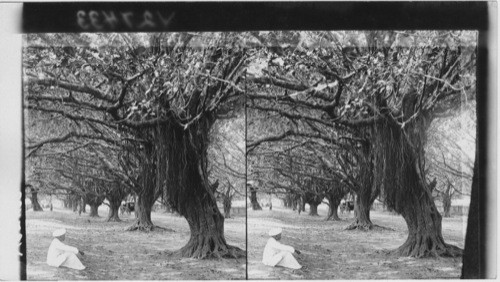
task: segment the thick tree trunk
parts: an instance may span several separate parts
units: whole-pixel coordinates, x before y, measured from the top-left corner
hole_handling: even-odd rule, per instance
[[[319,216],[318,212],[317,210],[318,206],[321,202],[317,203],[319,202],[313,202],[311,201],[308,203],[310,207],[309,215],[312,216]]]
[[[373,227],[370,217],[370,209],[372,205],[379,193],[378,185],[374,185],[374,179],[373,175],[374,171],[373,164],[373,150],[370,143],[365,143],[361,145],[358,159],[359,163],[359,173],[360,187],[355,192],[357,193],[354,204],[354,221],[345,229],[350,230],[356,229],[365,230],[371,230]]]
[[[378,159],[383,160],[383,164],[379,161],[375,167],[380,170],[376,175],[378,183],[383,183],[385,198],[389,207],[403,216],[408,228],[408,236],[406,242],[394,252],[403,256],[421,257],[436,256],[459,256],[463,253],[460,248],[445,243],[441,231],[441,216],[436,207],[429,189],[425,180],[425,172],[420,161],[424,157],[423,146],[425,139],[425,126],[421,125],[426,122],[418,120],[414,123],[422,122],[420,125],[407,125],[403,133],[399,125],[385,123],[375,131],[377,147]]]
[[[405,220],[408,227],[409,234],[405,243],[395,251],[396,253],[405,256],[419,257],[438,256],[449,256],[454,257],[459,256],[463,253],[460,248],[445,243],[442,235],[441,216],[435,205],[431,195],[425,189],[417,178],[418,176],[414,166],[408,166],[407,176],[414,181],[408,181],[409,189],[414,192],[407,194],[408,200],[411,204],[404,204],[394,209],[401,214]]]
[[[190,205],[192,208],[185,211],[184,215],[188,221],[191,233],[190,239],[187,244],[178,251],[181,256],[194,258],[227,257],[240,257],[244,256],[244,252],[239,248],[228,245],[224,237],[224,218],[218,209],[215,201],[207,199],[202,201],[200,196],[194,196]]]
[[[339,205],[331,204],[330,204],[328,212],[326,219],[326,220],[339,221],[341,220],[339,216],[338,215],[338,209]]]
[[[152,231],[156,226],[152,223],[151,216],[152,207],[156,199],[152,193],[139,193],[134,207],[136,220],[133,225],[126,229],[129,231],[139,230],[142,231]]]
[[[208,133],[213,120],[207,117],[201,119],[187,130],[174,124],[164,137],[166,141],[168,161],[166,183],[167,198],[174,209],[187,219],[190,229],[190,238],[187,244],[177,252],[183,257],[199,258],[244,257],[246,253],[241,249],[227,244],[224,235],[224,218],[218,208],[214,194],[210,187],[206,167],[207,163]],[[256,202],[256,195],[252,193],[252,203]]]
[[[178,212],[187,219],[191,233],[189,242],[182,248],[178,251],[181,256],[186,257],[198,258],[223,257],[241,257],[245,255],[244,251],[239,248],[231,246],[227,244],[224,236],[224,219],[217,206],[215,198],[208,190],[209,186],[204,184],[199,175],[196,167],[190,166],[189,173],[186,184],[191,187],[186,190],[193,190],[197,192],[187,195],[183,195],[182,206],[178,207]]]
[[[335,197],[335,195],[331,194],[327,194],[326,197],[329,202],[329,207],[328,214],[325,220],[339,221],[341,220],[338,215],[338,209],[341,199],[342,195],[338,195],[341,197]]]
[[[90,207],[90,212],[89,216],[92,217],[99,217],[98,213],[98,209],[100,205],[104,202],[105,197],[100,195],[92,194],[86,194],[84,197],[86,202],[87,202]]]
[[[111,205],[109,205],[108,218],[107,217],[106,221],[111,221],[118,222],[122,221],[118,215],[118,212],[120,208],[120,206],[116,207]]]
[[[43,210],[38,200],[38,193],[36,189],[32,188],[31,189],[31,199],[33,210],[34,211],[43,211]]]
[[[107,201],[108,199],[109,205],[109,211],[107,221],[110,222],[108,221],[120,222],[121,220],[119,217],[119,211],[121,204],[123,200],[126,196],[127,194],[118,184],[114,184],[115,186],[111,189],[109,191],[106,196]]]
[[[405,220],[408,227],[409,234],[405,243],[395,251],[402,256],[422,257],[435,256],[449,256],[453,257],[460,256],[463,251],[459,248],[445,243],[441,231],[441,216],[436,207],[431,197],[428,197],[421,194],[420,201],[418,196],[414,196],[415,205],[402,207],[401,214]]]
[[[90,204],[90,212],[89,216],[92,217],[99,217],[98,213],[98,209],[100,205],[101,204]]]
[[[371,205],[370,200],[369,193],[361,194],[366,196],[365,197],[357,196],[355,202],[354,209],[355,221],[345,228],[348,230],[357,229],[365,230],[369,230],[373,228],[373,224],[370,218],[370,209]]]
[[[108,199],[109,203],[109,210],[107,220],[108,222],[112,221],[113,222],[120,222],[121,220],[119,217],[119,209],[121,204],[121,200],[117,202],[118,201],[109,201]]]
[[[154,135],[155,135],[157,139],[155,144],[152,143],[144,144],[144,150],[140,156],[141,168],[139,180],[141,188],[139,191],[135,191],[137,196],[134,208],[136,220],[133,225],[126,229],[129,231],[139,230],[148,232],[160,227],[153,225],[151,218],[151,212],[154,204],[159,197],[164,185],[164,176],[166,175],[165,158],[166,152],[162,150],[163,143],[165,142],[160,134],[161,128],[159,128],[157,132],[149,132]]]
[[[250,191],[251,192],[250,199],[253,211],[254,210],[262,210],[262,208],[258,202],[257,197],[257,191],[256,193],[255,189],[251,188]]]

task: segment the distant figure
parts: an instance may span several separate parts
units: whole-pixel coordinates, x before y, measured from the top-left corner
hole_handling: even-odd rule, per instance
[[[347,206],[347,205],[344,199],[342,199],[340,205],[340,211],[342,215],[346,210]]]
[[[278,242],[281,238],[282,228],[274,228],[269,231],[269,236],[271,236],[268,241],[265,247],[263,254],[263,264],[270,266],[282,266],[288,268],[294,269],[298,269],[302,268],[293,255],[293,253],[300,254],[300,251],[294,249],[293,247],[282,244]]]
[[[135,202],[127,202],[123,204],[122,204],[120,208],[121,215],[123,215],[126,211],[129,216],[132,213],[130,212],[135,212]]]
[[[85,269],[85,266],[81,262],[76,255],[79,254],[84,255],[84,253],[76,248],[67,245],[61,242],[65,240],[66,229],[62,228],[64,229],[59,229],[53,232],[53,236],[54,238],[49,248],[47,256],[47,264],[51,266],[58,267],[62,266],[74,269],[81,270]]]

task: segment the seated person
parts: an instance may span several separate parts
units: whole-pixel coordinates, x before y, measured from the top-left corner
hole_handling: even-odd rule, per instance
[[[49,248],[47,256],[47,265],[58,267],[62,266],[74,269],[81,270],[85,269],[85,266],[81,263],[76,254],[84,255],[84,253],[76,248],[67,245],[61,242],[65,240],[66,229],[62,228],[64,229],[59,229],[53,232],[53,236],[54,238]]]
[[[293,255],[293,253],[300,254],[300,251],[294,249],[293,247],[282,244],[278,242],[281,238],[282,228],[274,228],[269,231],[269,236],[271,236],[268,241],[265,247],[263,255],[263,264],[270,266],[281,266],[293,269],[298,269],[302,268]]]

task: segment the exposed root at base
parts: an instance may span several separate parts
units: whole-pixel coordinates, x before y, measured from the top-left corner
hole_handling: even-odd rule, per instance
[[[149,224],[145,225],[144,224],[140,224],[137,222],[131,226],[125,229],[125,231],[136,231],[136,230],[145,232],[149,232],[157,230],[162,230],[170,232],[175,232],[175,230],[164,227],[158,226],[153,224]]]
[[[378,225],[373,224],[373,230],[380,230],[391,231],[395,231],[395,229],[388,227],[386,227]]]
[[[165,231],[170,232],[176,232],[175,230],[168,228],[156,225],[154,225],[154,229],[156,230],[158,230],[156,229]]]
[[[187,245],[179,250],[172,253],[173,256],[186,257],[190,258],[203,259],[216,259],[229,258],[236,259],[239,263],[238,258],[246,258],[246,252],[238,247],[229,245],[224,245],[226,246],[221,245],[215,248],[217,250],[209,250],[209,246],[199,246],[197,250],[193,249],[193,246]]]
[[[367,231],[371,230],[376,231],[395,231],[395,230],[391,228],[378,225],[374,224],[359,224],[355,222],[344,228],[344,230],[356,230]]]
[[[411,240],[409,243],[408,241],[396,250],[389,251],[389,255],[399,256],[403,256],[419,258],[436,257],[461,257],[463,254],[463,250],[456,246],[444,243],[438,243],[434,241],[429,241],[429,238],[425,238],[425,240]]]
[[[113,218],[107,218],[106,222],[121,222],[123,221],[119,218],[111,217]]]
[[[359,223],[356,221],[352,223],[351,224],[344,228],[344,230],[356,230],[354,229],[365,231],[372,230],[374,226],[373,224],[369,223]]]
[[[339,218],[332,217],[329,217],[325,218],[325,221],[342,221],[342,219],[338,217]]]

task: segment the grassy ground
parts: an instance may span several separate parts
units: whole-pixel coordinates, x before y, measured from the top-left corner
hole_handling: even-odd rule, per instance
[[[123,231],[133,223],[133,214],[122,216],[123,222],[115,223],[104,222],[106,211],[104,206],[100,211],[101,218],[89,218],[87,214],[78,215],[69,211],[57,208],[53,211],[35,212],[28,210],[26,219],[28,264],[27,273],[29,280],[153,280],[246,279],[246,263],[244,259],[205,260],[183,259],[171,257],[167,253],[181,248],[189,240],[189,228],[184,218],[161,212],[152,214],[153,223],[169,228],[174,231],[159,230],[148,233]],[[312,217],[304,213],[300,214],[274,206],[273,210],[253,211],[248,209],[248,278],[253,279],[428,279],[459,278],[461,269],[461,258],[436,258],[418,259],[388,256],[382,251],[394,249],[403,244],[407,236],[406,225],[400,216],[374,211],[371,215],[374,223],[394,230],[352,231],[342,230],[352,221],[353,213],[341,215],[343,220],[339,222],[325,222],[326,208],[319,208],[320,217]],[[278,226],[284,230],[282,242],[293,246],[302,251],[299,261],[307,269],[296,271],[265,266],[261,262],[263,248],[268,238],[267,233],[269,229]],[[45,262],[52,231],[63,226],[68,230],[66,243],[77,247],[85,252],[82,261],[88,268],[82,271],[49,267]],[[466,217],[443,218],[443,235],[447,243],[464,247]],[[245,217],[237,217],[225,220],[225,234],[227,242],[245,250]]]
[[[200,260],[169,257],[168,253],[179,249],[187,243],[190,234],[188,225],[185,219],[181,217],[161,212],[152,214],[152,219],[155,224],[174,230],[170,231],[159,230],[148,233],[123,231],[133,223],[134,214],[121,216],[124,221],[116,223],[112,222],[105,222],[106,210],[104,206],[99,211],[101,218],[89,218],[87,214],[78,215],[67,210],[59,209],[53,211],[35,212],[28,210],[26,216],[27,248],[27,280],[177,280],[186,279],[190,280],[207,279],[245,279],[246,269],[246,259]],[[52,239],[51,234],[53,230],[63,227],[68,230],[65,243],[76,247],[84,251],[85,255],[81,258],[82,262],[87,268],[81,271],[51,267],[46,264],[47,251]],[[245,249],[245,217],[237,217],[225,220],[225,236],[228,243]]]
[[[353,214],[340,215],[343,220],[339,222],[325,222],[326,208],[319,210],[320,217],[311,217],[306,212],[300,215],[287,209],[280,208],[275,206],[271,212],[266,208],[262,211],[256,211],[248,210],[248,278],[253,279],[355,279],[427,279],[460,278],[462,258],[435,258],[417,259],[405,257],[395,257],[387,255],[383,250],[392,250],[403,244],[407,236],[407,227],[401,216],[375,211],[371,213],[372,222],[378,225],[391,228],[395,230],[349,231],[342,230],[351,222]],[[263,250],[268,238],[267,231],[273,227],[280,227],[284,229],[282,243],[293,246],[303,253],[299,256],[299,262],[307,269],[294,271],[278,267],[268,267],[261,263]],[[443,235],[446,242],[464,248],[466,217],[454,217],[452,218],[443,218]]]

